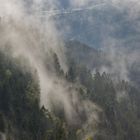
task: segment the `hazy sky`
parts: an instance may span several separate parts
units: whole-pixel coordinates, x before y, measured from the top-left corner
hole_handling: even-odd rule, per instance
[[[49,17],[54,18],[55,24],[56,24],[60,34],[66,39],[74,39],[88,44],[89,45],[97,48],[102,47],[105,42],[104,41],[111,37],[111,38],[118,39],[120,44],[120,42],[126,44],[124,45],[130,47],[128,46],[138,47],[140,35],[139,25],[140,9],[140,2],[137,0],[27,0],[28,4],[25,4],[25,7],[30,11],[34,10],[38,11],[39,16]],[[34,6],[32,5],[33,1],[36,2],[36,9],[34,9]]]

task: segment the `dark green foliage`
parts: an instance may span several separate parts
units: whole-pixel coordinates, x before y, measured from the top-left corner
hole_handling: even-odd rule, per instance
[[[3,55],[5,54],[0,53],[0,130],[1,132],[5,132],[7,135],[8,140],[12,140],[13,138],[16,140],[58,140],[58,139],[62,140],[66,140],[65,137],[65,130],[63,127],[63,123],[59,119],[57,120],[51,119],[51,115],[49,112],[46,115],[46,110],[44,109],[40,109],[39,107],[39,103],[40,91],[37,79],[36,80],[30,72],[28,72],[22,71],[19,65],[18,65],[7,56]],[[47,136],[49,132],[53,132],[47,138]],[[50,115],[49,119],[48,117],[47,119],[47,115]]]
[[[83,85],[84,89],[87,93],[85,95],[84,90],[80,88],[79,93],[86,98],[97,104],[103,109],[103,113],[100,117],[101,122],[99,125],[99,130],[95,137],[96,140],[139,140],[140,138],[140,94],[139,90],[127,82],[123,81],[118,81],[118,83],[114,83],[112,80],[110,75],[105,73],[101,74],[97,71],[94,75],[91,75],[91,72],[84,67],[74,64],[76,65],[71,65],[71,66],[68,72],[67,77],[71,77],[67,80],[78,82],[82,85]]]
[[[5,132],[5,123],[3,114],[0,114],[0,130],[1,132]]]
[[[73,125],[67,124],[63,107],[60,109],[54,105],[54,110],[51,112],[47,110],[44,106],[40,108],[39,106],[40,102],[40,93],[39,82],[36,75],[36,71],[34,74],[29,71],[21,70],[20,64],[17,64],[15,60],[10,58],[2,53],[0,53],[0,132],[6,132],[7,140],[12,140],[14,137],[14,140],[78,140],[76,133],[79,129],[81,133],[82,132],[81,128],[86,119],[86,114],[84,117],[84,109],[82,112],[78,112],[81,119],[81,124]],[[93,76],[91,73],[85,66],[78,64],[74,62],[69,63],[69,68],[67,73],[65,75],[60,65],[58,58],[56,54],[53,55],[54,71],[55,75],[60,78],[65,78],[65,80],[75,86],[75,89],[79,94],[81,100],[89,100],[94,103],[98,105],[103,110],[99,117],[100,121],[98,125],[98,130],[94,137],[95,140],[140,140],[140,90],[129,83],[124,81],[113,82],[111,76],[106,73],[100,73],[97,71]]]
[[[66,75],[66,79],[71,82],[77,81],[76,80],[76,64],[74,62],[70,62],[72,63],[69,65],[69,67],[68,71]]]
[[[54,53],[53,56],[54,62],[54,66],[55,72],[57,75],[58,76],[63,76],[64,74],[63,70],[61,68],[58,57],[56,53]]]

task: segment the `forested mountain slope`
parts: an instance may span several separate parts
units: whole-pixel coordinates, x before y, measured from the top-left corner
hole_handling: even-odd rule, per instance
[[[4,53],[0,52],[0,126],[1,136],[5,140],[26,140],[79,140],[83,139],[108,140],[140,140],[140,101],[140,94],[139,89],[136,88],[129,83],[123,80],[114,83],[111,78],[110,74],[104,73],[99,73],[98,71],[93,75],[90,70],[76,62],[71,62],[68,67],[68,71],[64,73],[59,62],[59,60],[56,54],[52,55],[52,58],[54,62],[53,66],[55,70],[54,72],[56,77],[62,79],[69,84],[69,91],[73,92],[75,89],[78,93],[80,98],[80,102],[89,101],[88,107],[89,109],[91,103],[95,104],[94,108],[90,108],[96,110],[94,114],[91,110],[88,110],[82,105],[80,109],[78,109],[78,103],[73,106],[77,108],[78,118],[81,120],[78,122],[73,124],[68,122],[65,116],[64,109],[54,104],[52,110],[48,111],[44,106],[40,106],[40,83],[37,75],[36,70],[29,70],[31,69],[24,70],[19,59],[12,58]],[[98,121],[92,124],[87,118],[92,117],[98,112]],[[83,136],[85,133],[86,137]],[[83,123],[85,125],[83,128]],[[85,132],[89,131],[90,133]],[[99,110],[97,106],[100,108]],[[85,112],[90,111],[87,113]]]
[[[140,23],[140,7],[139,0],[60,0],[0,0],[0,140],[140,140],[140,51],[139,47],[140,41]]]

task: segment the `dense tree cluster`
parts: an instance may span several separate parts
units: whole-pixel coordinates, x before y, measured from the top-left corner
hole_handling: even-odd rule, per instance
[[[9,57],[2,53],[0,53],[0,131],[6,134],[6,136],[7,140],[45,140],[59,139],[63,140],[65,136],[64,130],[63,126],[64,126],[63,122],[59,118],[55,118],[55,115],[50,113],[50,112],[43,107],[40,110],[39,101],[40,93],[39,84],[38,82],[29,71],[24,72],[20,69],[22,68],[12,60]]]
[[[0,52],[0,132],[5,133],[7,140],[69,140],[79,140],[78,135],[76,135],[82,131],[78,126],[73,125],[69,126],[61,112],[56,114],[47,110],[44,106],[40,108],[40,94],[39,81],[33,75],[30,71],[21,70],[21,67],[13,60],[4,54]],[[57,76],[62,78],[73,85],[77,85],[77,91],[82,99],[87,99],[101,107],[103,111],[100,115],[100,119],[99,126],[97,132],[93,137],[89,136],[88,140],[140,140],[140,93],[138,89],[127,82],[123,81],[113,82],[110,75],[106,73],[102,73],[102,74],[97,71],[93,75],[84,65],[76,64],[73,60],[68,64],[69,68],[66,74],[63,71],[59,63],[59,60],[55,52],[53,56],[54,62],[54,70]]]
[[[140,93],[138,88],[123,80],[117,81],[118,82],[113,82],[111,76],[105,72],[101,74],[97,71],[92,75],[90,71],[85,67],[78,64],[69,63],[72,64],[69,68],[69,70],[67,74],[68,80],[74,82],[72,81],[79,82],[82,86],[83,84],[83,89],[79,90],[82,96],[84,95],[84,98],[87,98],[93,102],[99,105],[103,110],[103,112],[100,117],[101,121],[99,125],[99,130],[97,134],[95,135],[94,139],[99,140],[139,140],[140,138],[140,107],[139,109],[140,103]],[[84,93],[84,92],[86,88],[86,93]]]

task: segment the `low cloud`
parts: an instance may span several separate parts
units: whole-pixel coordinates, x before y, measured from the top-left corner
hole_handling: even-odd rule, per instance
[[[98,113],[102,111],[98,106],[92,103],[88,100],[83,100],[81,101],[78,94],[73,86],[74,86],[64,80],[60,79],[52,74],[46,67],[46,63],[51,65],[50,50],[54,51],[58,56],[61,66],[66,72],[67,68],[66,64],[64,43],[59,29],[58,29],[54,20],[43,15],[42,18],[42,11],[47,8],[43,5],[45,4],[49,10],[53,10],[61,8],[60,2],[53,0],[43,1],[45,0],[32,0],[28,6],[29,1],[25,2],[21,0],[0,0],[1,3],[0,8],[0,14],[1,18],[0,23],[0,48],[2,49],[6,46],[10,47],[12,51],[12,57],[20,58],[22,57],[26,58],[28,62],[33,68],[37,70],[38,75],[40,83],[41,93],[41,106],[43,105],[47,108],[51,109],[51,104],[63,106],[65,115],[69,122],[73,122],[75,120],[79,120],[79,113],[83,108],[87,117],[87,119],[82,127],[85,131],[85,135],[92,133],[93,128],[97,126],[98,118]],[[128,68],[132,66],[133,63],[139,59],[139,53],[137,52],[130,53],[117,46],[123,45],[123,43],[111,37],[107,34],[109,36],[106,36],[102,43],[107,47],[105,48],[106,54],[106,59],[111,63],[111,67],[102,66],[101,71],[106,71],[111,74],[116,76],[121,79],[129,80],[129,73]],[[128,15],[129,19],[138,17],[139,8],[138,1],[132,2],[137,10],[133,10],[131,6],[126,0],[122,1],[113,1],[107,2],[111,3],[118,8],[129,9],[130,11]],[[72,7],[85,7],[91,4],[97,4],[101,2],[97,1],[85,0],[72,0],[69,2]],[[114,29],[113,25],[109,31],[113,31]],[[90,123],[94,123],[92,128]],[[72,90],[68,90],[71,88],[72,86]]]
[[[46,17],[47,18],[38,16],[42,12],[44,1],[31,1],[30,5],[26,7],[25,6],[28,2],[26,3],[21,0],[12,0],[14,1],[6,0],[1,0],[0,11],[1,20],[0,23],[0,49],[5,51],[8,46],[10,51],[10,55],[14,58],[20,59],[24,58],[27,62],[27,68],[28,65],[37,71],[39,79],[41,92],[40,99],[41,99],[40,106],[44,106],[51,111],[53,103],[55,106],[59,105],[63,107],[65,116],[69,123],[73,123],[80,121],[80,117],[78,113],[83,108],[87,117],[85,124],[83,124],[83,129],[85,129],[91,125],[90,122],[94,123],[98,121],[98,112],[101,109],[96,106],[98,105],[93,105],[90,101],[86,100],[85,101],[81,101],[77,92],[73,85],[69,83],[64,80],[59,78],[49,71],[47,67],[48,64],[53,67],[51,56],[51,51],[55,52],[58,56],[60,64],[64,71],[68,69],[65,60],[65,50],[63,40],[60,36],[59,31],[55,25],[55,21]],[[58,4],[52,1],[48,1],[52,8],[52,10]],[[87,129],[91,131],[90,127]],[[94,116],[89,115],[91,114],[94,115]],[[84,133],[89,133],[88,131]]]

